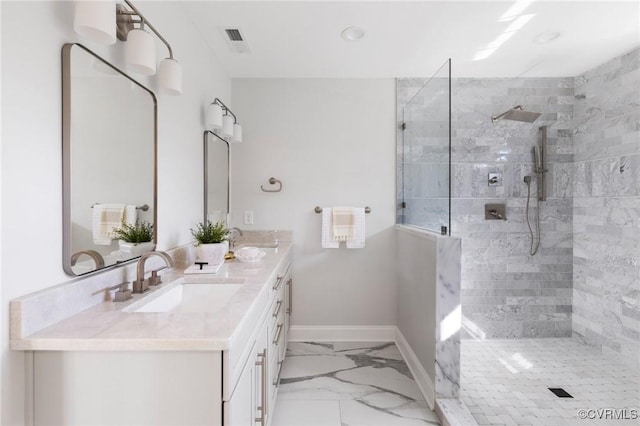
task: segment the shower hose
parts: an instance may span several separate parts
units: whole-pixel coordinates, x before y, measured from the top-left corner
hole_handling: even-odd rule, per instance
[[[526,176],[524,180],[527,186],[527,199],[525,212],[526,220],[529,229],[530,235],[530,255],[532,256],[536,254],[539,248],[540,244],[540,207],[539,198],[536,196],[536,239],[534,239],[534,234],[529,218],[529,211],[531,191],[531,176]]]

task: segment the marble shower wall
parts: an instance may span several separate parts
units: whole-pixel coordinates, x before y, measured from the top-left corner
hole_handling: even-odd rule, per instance
[[[498,79],[453,79],[452,88],[452,235],[462,238],[462,297],[463,337],[505,338],[570,336],[571,332],[572,226],[571,172],[572,160],[573,78],[502,78]],[[536,180],[533,171],[533,147],[539,140],[539,128],[548,124],[547,189],[549,198],[541,204],[542,247],[536,256],[529,256],[529,233],[524,217],[527,189],[523,181],[525,175],[532,175],[532,199],[535,204]],[[437,181],[438,175],[429,171],[434,168],[430,163],[442,153],[438,147],[426,143],[413,149],[414,168],[424,167],[418,179]],[[522,105],[527,110],[541,112],[542,116],[532,124],[503,120],[491,124],[490,116],[503,112],[516,105]],[[427,80],[401,78],[398,82],[398,110]],[[488,221],[483,218],[485,203],[505,203],[507,221]],[[420,191],[435,184],[418,186],[414,182],[404,179],[405,192],[429,205],[432,194]],[[433,211],[427,207],[410,216],[412,223],[422,227],[432,221]],[[502,173],[502,186],[488,187],[489,172]]]
[[[573,190],[573,219],[574,237],[573,270],[573,333],[587,343],[601,348],[604,353],[614,356],[637,367],[640,356],[640,50],[636,50],[576,77],[575,82],[575,126],[573,139],[575,147],[575,170]]]

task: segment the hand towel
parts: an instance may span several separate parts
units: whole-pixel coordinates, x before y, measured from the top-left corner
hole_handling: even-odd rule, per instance
[[[99,245],[110,245],[113,238],[111,235],[113,229],[119,227],[123,218],[124,218],[126,209],[124,204],[96,204],[93,206],[92,221],[92,231],[94,244]]]
[[[332,235],[334,240],[340,242],[349,240],[353,238],[355,230],[355,222],[354,207],[332,207]]]
[[[137,220],[137,209],[136,205],[125,205],[124,221],[129,225],[135,225],[135,224]]]
[[[354,226],[354,233],[352,238],[346,241],[346,247],[352,249],[361,248],[365,247],[366,232],[365,234],[365,208],[354,208],[354,217],[355,221]]]
[[[326,207],[322,209],[322,218],[321,241],[321,248],[339,248],[339,242],[333,240],[332,227],[332,209]]]

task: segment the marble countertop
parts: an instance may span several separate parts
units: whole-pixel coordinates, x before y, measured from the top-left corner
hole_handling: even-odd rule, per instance
[[[12,301],[12,325],[11,348],[15,350],[62,350],[66,351],[89,350],[101,351],[106,350],[227,350],[245,335],[254,327],[262,312],[267,308],[271,289],[270,284],[285,266],[291,250],[291,243],[282,241],[277,249],[266,250],[267,254],[261,261],[253,263],[242,263],[235,260],[226,262],[215,276],[223,278],[245,278],[246,282],[229,300],[222,308],[211,312],[135,312],[126,310],[145,303],[140,299],[152,299],[169,287],[178,285],[183,276],[181,270],[168,271],[162,275],[164,283],[150,291],[125,302],[104,301],[47,327],[25,336],[20,325],[26,322],[24,316],[37,314],[26,308],[31,295]]]

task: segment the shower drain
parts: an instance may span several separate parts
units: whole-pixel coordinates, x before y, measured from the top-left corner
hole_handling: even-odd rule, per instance
[[[561,388],[547,388],[558,397],[561,398],[573,398],[573,396],[571,395],[563,389]]]

